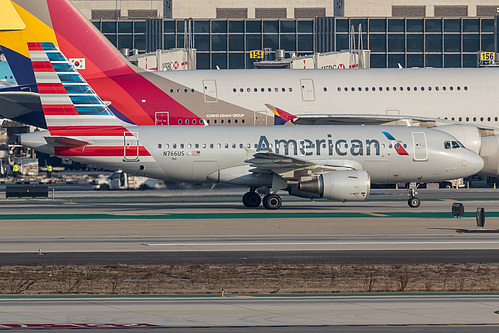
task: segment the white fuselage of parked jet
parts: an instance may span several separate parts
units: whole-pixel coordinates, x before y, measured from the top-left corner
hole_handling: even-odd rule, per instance
[[[416,69],[363,69],[341,70],[245,70],[170,72],[154,72],[156,74],[190,89],[210,95],[204,106],[205,120],[235,116],[226,108],[216,104],[220,102],[226,102],[244,109],[270,113],[264,104],[268,103],[297,116],[329,115],[333,117],[340,115],[381,115],[444,119],[493,128],[499,128],[499,113],[495,107],[498,88],[499,71],[495,68],[475,69]],[[182,101],[182,89],[171,93],[173,98]]]

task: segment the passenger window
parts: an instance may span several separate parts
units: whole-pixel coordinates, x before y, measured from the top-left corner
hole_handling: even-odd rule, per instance
[[[421,91],[424,91],[426,89],[423,87],[421,87]]]
[[[417,91],[417,87],[414,87],[414,91]]]
[[[199,144],[196,143],[195,146],[195,148],[199,148]]]
[[[164,146],[165,148],[169,148],[169,144],[167,142]]]
[[[170,89],[170,93],[173,93],[175,91],[172,89]]]
[[[192,148],[192,144],[190,142],[187,146],[189,149]]]
[[[432,89],[431,85],[429,88],[428,86],[428,90],[431,91]]]
[[[207,148],[207,147],[206,143],[203,143],[202,148]]]
[[[379,87],[379,91],[382,91],[384,89],[381,87]]]
[[[272,91],[271,88],[268,88],[268,92],[271,92]]]
[[[224,123],[224,119],[221,119],[220,123],[223,124]]]
[[[159,150],[160,148],[161,150],[162,146],[159,142],[158,147]]]
[[[341,89],[339,86],[337,89],[340,93]]]
[[[345,86],[344,91],[348,91],[348,88],[346,87]]]
[[[245,119],[243,119],[240,121],[244,124],[245,123]]]
[[[177,144],[175,143],[172,145],[173,149],[176,149],[177,148]]]
[[[264,92],[265,90],[265,88],[261,88],[261,92]]]
[[[453,91],[453,87],[451,86],[448,88],[452,91]]]
[[[232,145],[233,150],[234,149],[236,148],[236,144],[234,142]]]
[[[390,88],[388,87],[386,87],[386,91],[390,91]]]
[[[276,87],[274,88],[275,92],[278,92],[280,90]]]
[[[236,119],[233,121],[237,124],[238,123],[238,119]]]
[[[284,87],[281,89],[283,93],[284,91],[285,93],[286,89]],[[327,88],[325,88],[325,91],[327,91]]]
[[[214,124],[217,124],[217,119],[215,119],[213,120]]]
[[[466,117],[466,121],[468,122],[469,121],[469,117]]]
[[[292,88],[290,86],[289,91],[290,92],[292,92]]]
[[[360,87],[358,87],[358,91],[361,92],[362,90],[362,88]]]
[[[464,86],[464,90],[467,91],[468,89],[468,87],[466,86]]]
[[[229,148],[229,144],[227,142],[225,145],[226,150],[227,149]]]
[[[213,149],[214,148],[214,144],[212,142],[210,145],[210,149]]]
[[[238,146],[241,148],[243,148],[244,147],[242,143]]]
[[[256,88],[254,88],[254,92],[257,92],[259,90]]]
[[[189,124],[189,120],[187,118],[185,121],[186,126],[187,125]]]
[[[393,87],[393,91],[396,91],[398,89],[395,87]]]
[[[180,145],[181,150],[182,149],[184,148],[184,144],[182,142]]]
[[[229,119],[226,121],[230,124],[231,123],[231,119]]]
[[[439,91],[439,87],[437,85],[435,88],[436,91]]]
[[[244,91],[243,88],[240,88],[240,92],[243,92]]]
[[[184,93],[187,93],[189,91],[186,89],[184,89]]]
[[[368,92],[369,90],[369,88],[367,87],[365,87],[365,91]]]
[[[456,88],[459,92],[461,90],[460,86],[457,86],[458,87]]]
[[[444,86],[442,87],[443,91],[446,91],[446,87]]]
[[[410,87],[407,87],[407,91],[410,91],[411,90]]]
[[[220,143],[218,143],[217,147],[220,149],[222,147]]]
[[[476,122],[476,117],[473,117],[473,121]]]
[[[480,116],[480,120],[482,123],[484,118],[482,116],[481,118]]]
[[[400,90],[403,91],[405,89],[402,87],[400,87]]]
[[[182,121],[180,118],[178,121],[179,126],[180,125],[182,125]]]
[[[251,92],[251,89],[249,88],[247,88],[247,92]]]
[[[355,89],[354,87],[351,87],[351,90],[352,92],[356,90]]]
[[[193,126],[194,125],[197,123],[196,119],[193,119],[192,122]]]

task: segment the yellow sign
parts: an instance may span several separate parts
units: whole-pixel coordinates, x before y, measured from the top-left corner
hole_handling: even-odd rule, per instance
[[[494,61],[495,59],[495,53],[493,52],[481,52],[480,59],[483,61]]]
[[[250,58],[253,59],[259,59],[263,58],[263,51],[250,51]]]

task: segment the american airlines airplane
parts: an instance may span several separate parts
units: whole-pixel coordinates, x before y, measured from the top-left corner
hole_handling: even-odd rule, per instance
[[[302,124],[396,124],[438,128],[455,136],[467,147],[480,154],[486,163],[481,174],[499,176],[499,115],[495,109],[495,97],[498,93],[496,69],[378,69],[356,70],[244,70],[153,72],[141,70],[127,62],[105,37],[66,0],[5,0],[0,16],[5,21],[0,27],[0,45],[20,86],[0,90],[0,116],[43,128],[47,126],[43,113],[26,43],[36,41],[49,41],[58,46],[92,88],[106,103],[112,112],[126,123],[138,125],[268,125],[289,123]]]
[[[279,209],[282,201],[277,192],[284,190],[295,196],[343,201],[359,201],[368,198],[371,182],[382,183],[421,181],[438,181],[470,176],[482,170],[483,160],[477,154],[467,149],[451,135],[437,130],[403,126],[300,126],[299,130],[293,126],[222,126],[139,126],[126,123],[116,117],[53,43],[27,43],[48,130],[20,135],[21,144],[46,153],[110,169],[121,169],[127,172],[172,181],[212,182],[247,186],[251,189],[242,197],[245,207],[258,207],[262,201],[257,189],[264,192],[263,204],[266,209]],[[421,201],[413,195],[408,202],[411,207],[418,207]]]

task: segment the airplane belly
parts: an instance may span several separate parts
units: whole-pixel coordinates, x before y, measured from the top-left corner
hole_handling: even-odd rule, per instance
[[[391,165],[390,161],[384,160],[371,160],[363,162],[363,168],[369,173],[372,183],[384,183],[389,182],[390,174],[390,169]]]

